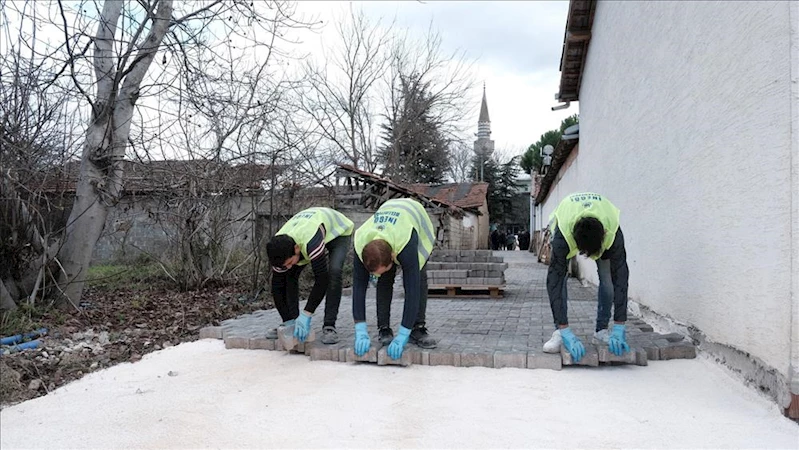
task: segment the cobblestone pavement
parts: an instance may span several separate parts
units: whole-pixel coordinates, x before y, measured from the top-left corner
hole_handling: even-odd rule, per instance
[[[505,273],[506,287],[502,299],[429,299],[427,311],[427,328],[439,342],[436,349],[424,350],[410,344],[405,349],[413,364],[438,365],[561,369],[561,365],[571,365],[569,354],[546,354],[542,352],[543,343],[549,339],[554,328],[545,285],[547,266],[537,263],[534,254],[518,251],[496,251],[494,255],[503,257],[509,266]],[[627,339],[634,351],[624,357],[616,357],[607,351],[607,345],[592,345],[596,311],[596,286],[583,287],[577,279],[568,279],[570,325],[586,346],[588,354],[579,364],[593,366],[612,363],[646,364],[648,360],[695,358],[695,347],[679,334],[663,335],[652,332],[652,328],[635,316],[628,315]],[[207,327],[201,330],[200,337],[225,339],[226,347],[274,350],[281,346],[275,341],[265,339],[265,332],[281,323],[277,310],[260,311],[224,321],[220,327]],[[292,353],[304,353],[314,360],[354,361],[350,350],[353,345],[354,335],[350,296],[343,296],[337,326],[340,342],[334,345],[324,345],[318,340],[295,348]],[[374,349],[378,349],[374,289],[370,287],[367,297],[367,321]],[[401,277],[398,273],[391,318],[395,333],[401,319],[403,300]],[[314,315],[313,324],[317,336],[321,336],[323,304]],[[376,363],[376,351],[369,360]],[[380,362],[393,362],[384,357]]]

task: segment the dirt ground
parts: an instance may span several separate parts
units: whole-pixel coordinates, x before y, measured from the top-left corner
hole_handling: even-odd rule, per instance
[[[197,340],[200,328],[209,325],[218,325],[220,321],[257,310],[273,308],[268,290],[263,290],[254,300],[241,288],[234,286],[208,287],[197,291],[179,292],[155,285],[152,289],[87,288],[81,301],[82,311],[67,313],[47,313],[36,322],[49,329],[39,348],[0,356],[0,408],[43,395],[86,374],[122,362],[137,361],[145,354],[184,342]]]

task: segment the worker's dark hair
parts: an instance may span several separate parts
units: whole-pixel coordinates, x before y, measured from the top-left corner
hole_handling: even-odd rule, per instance
[[[362,262],[369,273],[375,272],[378,268],[387,266],[393,263],[391,246],[384,240],[378,239],[372,241],[365,245],[362,251]]]
[[[266,249],[270,265],[274,267],[283,267],[285,261],[295,255],[295,240],[288,235],[282,234],[273,237],[267,244]]]
[[[573,230],[573,236],[579,251],[588,256],[596,255],[601,250],[601,246],[604,238],[604,228],[601,222],[597,219],[593,217],[584,217],[577,221]]]

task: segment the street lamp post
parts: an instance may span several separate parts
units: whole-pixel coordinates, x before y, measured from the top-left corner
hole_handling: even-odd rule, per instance
[[[543,147],[541,151],[542,163],[542,168],[545,175],[549,168],[551,164],[552,158],[551,156],[554,151],[554,147],[548,144]]]

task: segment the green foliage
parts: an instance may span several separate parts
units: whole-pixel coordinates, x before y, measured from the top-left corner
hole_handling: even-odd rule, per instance
[[[579,116],[576,114],[566,118],[562,121],[559,129],[554,130],[550,130],[540,136],[538,141],[530,145],[525,153],[521,156],[520,166],[525,173],[530,173],[531,169],[535,169],[539,173],[542,163],[541,151],[545,145],[551,145],[555,148],[560,140],[564,131],[571,126],[579,123]]]
[[[400,101],[385,125],[381,125],[384,145],[380,152],[380,159],[385,168],[385,175],[396,181],[408,183],[443,183],[450,166],[449,141],[443,134],[431,111],[434,102],[428,84],[422,83],[418,77],[402,77],[399,90],[396,94]]]
[[[483,170],[483,180],[489,184],[487,198],[491,221],[497,223],[506,223],[508,218],[511,216],[512,200],[516,193],[517,185],[515,181],[519,171],[519,161],[520,157],[516,156],[506,163],[501,163],[492,157],[485,162]],[[477,182],[480,178],[479,166],[481,162],[479,157],[475,157],[473,165],[474,169],[472,178]]]
[[[152,262],[140,263],[136,264],[108,264],[91,266],[89,270],[88,278],[87,282],[88,286],[111,291],[121,289],[146,289],[151,287],[156,283],[163,283],[168,279],[163,270],[158,263]]]
[[[63,313],[56,308],[50,306],[30,305],[26,302],[20,302],[17,309],[0,313],[0,336],[9,336],[17,334],[27,333],[46,326],[59,325],[65,323],[65,317]]]

